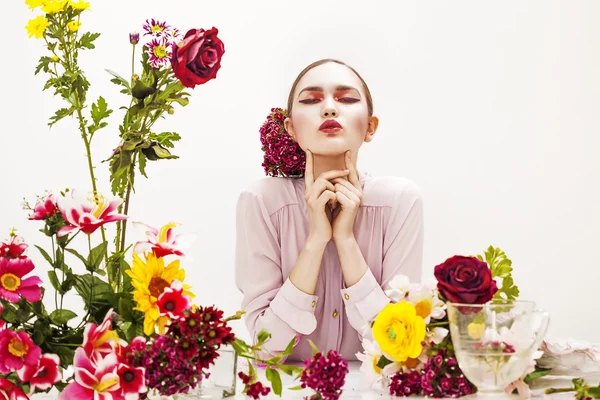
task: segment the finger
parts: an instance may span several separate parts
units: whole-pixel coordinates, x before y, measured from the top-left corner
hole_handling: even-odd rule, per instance
[[[347,188],[353,193],[360,199],[362,198],[362,189],[356,187],[351,183],[347,180],[341,178],[337,178],[330,181],[333,183],[342,185]]]
[[[319,198],[323,191],[328,190],[334,192],[335,192],[335,187],[333,183],[327,180],[326,180],[319,178],[313,183],[313,185],[311,190],[308,194],[309,198],[315,199]]]
[[[314,181],[313,157],[311,152],[307,149],[305,153],[306,153],[305,170],[305,187],[308,193],[309,190],[310,191]]]
[[[332,200],[336,198],[336,193],[332,191],[328,190],[326,190],[318,197],[317,202],[318,207],[319,205],[319,209],[323,208],[324,209],[325,204],[331,200]]]
[[[349,176],[349,180],[355,187],[360,188],[360,184],[358,178],[358,173],[354,164],[353,155],[350,150],[348,150],[345,157],[346,167],[350,172]]]
[[[335,184],[336,188],[337,200],[345,207],[352,206],[356,204],[360,204],[360,200],[351,190],[340,184]]]

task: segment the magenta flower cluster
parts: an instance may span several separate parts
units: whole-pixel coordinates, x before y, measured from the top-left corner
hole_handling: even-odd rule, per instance
[[[337,351],[331,350],[325,356],[318,351],[311,359],[306,359],[304,363],[305,367],[300,378],[302,388],[311,388],[316,392],[320,399],[329,400],[338,400],[342,393],[342,388],[345,383],[345,377],[349,370],[347,361],[343,359]]]
[[[301,148],[291,137],[284,128],[284,120],[288,116],[287,111],[280,108],[272,108],[270,113],[260,129],[260,139],[264,156],[262,165],[267,176],[280,177],[302,177],[304,173],[306,159],[304,151]]]
[[[420,372],[416,371],[406,372],[399,372],[392,377],[392,381],[389,388],[390,394],[399,397],[407,397],[411,395],[418,395],[436,398],[456,398],[469,395],[475,393],[476,389],[464,376],[457,362],[455,357],[449,355],[446,349],[442,349],[437,354],[430,356]]]

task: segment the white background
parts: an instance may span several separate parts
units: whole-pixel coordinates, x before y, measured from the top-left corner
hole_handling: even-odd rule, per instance
[[[128,103],[104,69],[130,75],[129,31],[139,31],[146,17],[165,20],[181,29],[218,27],[226,50],[217,79],[193,90],[190,105],[157,124],[157,131],[178,131],[183,137],[173,152],[182,158],[148,165],[149,180],[138,178],[130,216],[156,227],[173,220],[183,223],[181,231],[200,233],[190,254],[193,259],[184,261],[188,283],[192,284],[199,304],[215,304],[230,314],[239,308],[241,297],[234,284],[235,207],[239,192],[264,175],[258,130],[271,107],[286,106],[287,94],[295,77],[307,64],[325,57],[338,58],[355,67],[369,84],[380,125],[375,140],[361,148],[358,167],[375,175],[400,175],[414,180],[423,190],[426,216],[424,279],[431,278],[434,266],[455,254],[480,254],[490,243],[505,250],[515,266],[514,276],[524,299],[533,299],[552,313],[550,335],[599,341],[600,321],[595,292],[600,281],[598,250],[600,243],[600,24],[600,2],[591,1],[519,1],[390,2],[368,5],[363,1],[133,1],[95,0],[83,18],[82,31],[102,32],[94,50],[80,53],[80,63],[92,85],[89,98],[105,97],[114,111],[108,128],[97,133],[92,149],[101,191],[109,193],[107,164],[100,163],[118,143],[118,127],[124,113],[117,108]],[[83,144],[73,120],[64,120],[49,131],[47,119],[65,104],[50,92],[41,91],[47,76],[32,75],[39,57],[46,54],[42,40],[28,39],[24,27],[35,14],[19,1],[11,1],[3,7],[2,75],[0,157],[2,180],[0,203],[0,237],[6,238],[13,226],[30,244],[50,245],[20,207],[23,197],[34,203],[35,195],[71,187],[86,191],[91,189]],[[29,252],[44,280],[47,267],[33,246]],[[236,333],[247,338],[244,325],[236,322]],[[73,297],[68,305],[78,311],[81,306]],[[129,243],[142,237],[130,230]],[[76,245],[83,251],[88,246],[83,240]]]

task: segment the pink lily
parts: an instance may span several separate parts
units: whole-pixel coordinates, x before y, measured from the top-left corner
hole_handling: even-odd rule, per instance
[[[44,220],[49,217],[55,214],[58,210],[56,203],[56,198],[52,193],[43,200],[38,201],[35,206],[28,218],[30,220]]]
[[[30,388],[29,395],[33,394],[36,390],[41,391],[45,391],[51,388],[56,383],[62,380],[62,375],[59,370],[60,358],[54,354],[43,354],[40,359],[38,365],[34,366],[30,365],[26,365],[16,373],[22,382],[29,382]]]
[[[5,400],[29,400],[29,398],[22,390],[9,380],[0,377],[0,399]]]
[[[115,213],[118,206],[122,203],[122,199],[113,199],[109,201],[102,196],[97,196],[96,199],[87,199],[80,197],[76,191],[72,189],[70,197],[61,197],[58,201],[58,206],[65,220],[69,225],[63,227],[58,231],[57,236],[61,237],[78,230],[88,234],[95,232],[99,227],[107,223],[127,219],[126,215]]]
[[[36,302],[42,298],[40,286],[43,281],[37,276],[31,276],[25,279],[23,277],[35,268],[31,260],[25,257],[9,259],[0,256],[0,297],[10,302],[15,303],[19,301],[20,296],[24,297],[27,301]]]
[[[156,257],[162,257],[173,254],[179,256],[185,256],[181,250],[190,246],[196,234],[175,234],[175,229],[181,224],[172,222],[162,226],[160,230],[140,222],[133,222],[134,226],[143,230],[147,238],[147,241],[140,241],[136,243],[133,249],[134,253],[144,253],[151,250]]]
[[[86,353],[84,349],[80,347],[75,352],[74,360],[75,374],[75,381],[71,383],[59,394],[58,399],[63,400],[77,399],[80,400],[124,400],[121,392],[120,379],[117,373],[118,364],[119,365],[116,354],[109,354],[105,357],[96,363],[92,362]]]
[[[101,359],[105,356],[114,353],[117,348],[121,345],[126,345],[126,342],[119,338],[116,332],[112,331],[112,319],[113,309],[110,309],[107,313],[101,325],[99,326],[92,322],[87,323],[84,331],[82,348],[93,363]]]

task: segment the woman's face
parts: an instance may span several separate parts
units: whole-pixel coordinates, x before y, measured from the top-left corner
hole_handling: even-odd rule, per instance
[[[365,93],[360,79],[347,67],[337,63],[330,62],[318,66],[307,72],[298,83],[294,93],[291,119],[286,119],[285,123],[286,129],[303,150],[310,150],[313,154],[333,156],[342,154],[348,150],[353,153],[357,152],[363,142],[367,142],[371,140],[377,126],[377,117],[369,117]],[[335,120],[342,128],[330,130],[322,130],[322,124],[330,120]]]

